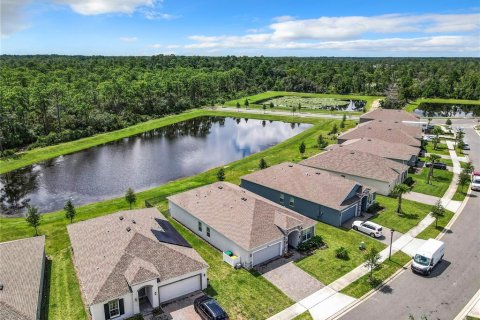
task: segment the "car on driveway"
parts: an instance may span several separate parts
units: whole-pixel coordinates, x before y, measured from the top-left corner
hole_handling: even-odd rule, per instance
[[[229,318],[227,314],[215,299],[207,296],[202,296],[194,300],[194,309],[200,316],[204,320],[228,320]]]
[[[372,237],[377,238],[382,236],[382,226],[379,225],[370,221],[364,221],[358,220],[353,223],[352,227],[353,229],[367,234],[371,236]]]
[[[447,165],[444,163],[438,162],[434,162],[433,164],[433,168],[436,169],[446,170],[447,169]],[[426,167],[431,167],[432,165],[432,163],[428,162],[426,163],[425,164]]]

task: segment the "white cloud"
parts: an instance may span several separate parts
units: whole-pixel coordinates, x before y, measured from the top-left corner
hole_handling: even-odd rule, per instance
[[[55,0],[59,3],[68,5],[71,9],[77,13],[84,15],[94,15],[110,13],[118,13],[131,14],[137,9],[141,7],[154,7],[156,0]]]
[[[123,36],[125,37],[120,37],[119,39],[120,41],[130,43],[135,42],[139,39],[137,37],[133,37]]]
[[[160,48],[164,47],[160,44],[154,44],[150,46],[153,48]]]
[[[290,21],[296,19],[293,16],[286,15],[282,16],[274,17],[272,20],[276,22],[283,22]]]
[[[22,30],[28,28],[29,24],[25,21],[25,17],[23,11],[26,5],[32,1],[30,0],[2,0],[0,3],[0,19],[1,37],[4,38],[14,33]]]
[[[181,17],[176,15],[160,12],[159,12],[152,10],[146,10],[144,13],[145,18],[149,19],[150,20],[171,20],[176,19]]]

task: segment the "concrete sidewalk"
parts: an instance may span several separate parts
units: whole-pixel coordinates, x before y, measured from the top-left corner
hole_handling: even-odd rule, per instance
[[[437,197],[420,193],[414,192],[413,191],[403,195],[403,199],[407,199],[408,200],[417,202],[431,205],[435,205],[440,199],[441,198]]]

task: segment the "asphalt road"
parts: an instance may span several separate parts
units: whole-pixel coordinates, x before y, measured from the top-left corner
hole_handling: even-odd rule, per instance
[[[475,294],[480,287],[480,192],[472,192],[472,196],[467,203],[461,214],[452,226],[451,233],[447,233],[442,239],[446,244],[446,251],[444,261],[436,267],[429,277],[418,276],[407,269],[380,291],[376,293],[345,315],[340,319],[408,319],[410,313],[416,319],[426,316],[428,320],[439,319],[453,320]],[[466,131],[465,142],[469,144],[471,148],[469,156],[477,170],[480,169],[480,137],[473,129],[474,120],[456,120],[453,125],[462,124]]]

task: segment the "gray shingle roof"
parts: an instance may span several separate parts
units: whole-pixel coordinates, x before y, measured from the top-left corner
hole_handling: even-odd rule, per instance
[[[301,165],[286,162],[243,176],[242,180],[248,181],[310,201],[316,203],[335,209],[340,210],[344,209],[352,203],[344,201],[355,186],[360,185],[352,180],[340,177],[329,172]]]
[[[380,181],[391,182],[398,178],[399,174],[407,170],[408,166],[399,163],[395,161],[378,156],[370,153],[339,148],[324,152],[302,161],[301,164],[312,167],[339,173],[343,173]]]
[[[400,129],[407,134],[411,136],[420,140],[422,137],[422,128],[418,126],[414,126],[405,124],[401,121],[395,120],[383,120],[379,119],[381,120],[374,120],[364,123],[359,124],[358,127],[367,126],[374,127],[393,128]]]
[[[250,250],[283,237],[283,233],[279,228],[299,226],[306,228],[315,225],[316,221],[308,218],[235,185],[224,182],[219,182],[201,187],[172,196],[168,198],[172,202],[217,231],[246,250]]]
[[[405,128],[389,126],[375,125],[370,125],[370,121],[366,123],[358,126],[342,134],[337,138],[340,140],[349,140],[363,138],[374,138],[394,143],[399,143],[416,147],[421,147],[421,141],[417,138],[413,136],[405,130]]]
[[[40,307],[38,304],[40,292],[43,286],[42,279],[42,275],[44,263],[44,256],[45,236],[39,236],[30,238],[1,243],[0,246],[0,282],[3,286],[3,290],[0,290],[0,319],[13,320],[18,320],[37,319],[37,312]]]
[[[130,292],[129,286],[137,283],[157,278],[162,281],[209,267],[206,263],[194,249],[166,243],[159,242],[151,230],[163,231],[155,219],[166,220],[156,208],[149,208],[136,210],[125,211],[69,225],[67,227],[73,251],[73,258],[82,291],[88,305],[104,302]],[[130,231],[126,231],[129,226]]]
[[[391,109],[377,109],[366,113],[360,116],[360,119],[364,121],[374,120],[378,120],[409,121],[417,121],[420,119],[412,113],[407,112],[403,110]]]

